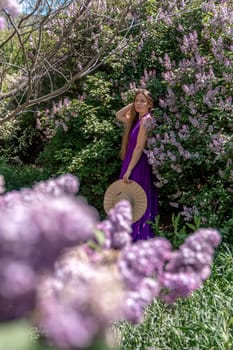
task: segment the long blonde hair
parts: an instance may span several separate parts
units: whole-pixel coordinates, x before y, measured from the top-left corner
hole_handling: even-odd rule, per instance
[[[135,109],[135,103],[134,103],[133,104],[130,111],[130,115],[128,120],[127,125],[125,128],[122,139],[120,155],[122,160],[126,157],[125,156],[128,144],[129,136],[131,130],[139,118],[139,114]],[[154,104],[153,99],[151,94],[148,90],[144,89],[138,89],[136,93],[134,98],[134,102],[135,102],[136,98],[138,94],[143,94],[147,101],[152,107],[151,107],[152,109]]]

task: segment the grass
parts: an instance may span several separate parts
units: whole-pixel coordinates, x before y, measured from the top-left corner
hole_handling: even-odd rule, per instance
[[[233,260],[232,249],[224,245],[218,253],[215,260],[211,277],[206,281],[201,289],[193,293],[191,297],[187,299],[180,300],[171,306],[164,304],[156,299],[146,310],[144,322],[138,326],[133,326],[128,323],[120,323],[119,328],[121,333],[120,342],[120,350],[199,350],[233,350]]]

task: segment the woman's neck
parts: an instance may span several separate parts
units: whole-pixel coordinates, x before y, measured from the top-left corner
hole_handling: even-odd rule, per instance
[[[147,112],[140,115],[140,112],[138,118],[140,120],[145,116],[150,113],[148,112],[150,111]]]

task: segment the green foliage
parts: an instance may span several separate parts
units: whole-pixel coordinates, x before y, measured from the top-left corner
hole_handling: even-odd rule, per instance
[[[165,226],[161,219],[161,215],[157,215],[154,222],[150,222],[152,228],[155,234],[155,236],[160,237],[164,237],[170,240],[174,248],[178,248],[184,241],[190,233],[197,230],[202,226],[201,223],[201,217],[194,215],[192,223],[186,222],[183,219],[179,212],[176,216],[173,212],[171,218],[171,224],[167,226]]]
[[[19,189],[23,187],[30,187],[36,182],[41,180],[45,180],[49,177],[49,173],[45,170],[44,169],[36,168],[35,166],[17,165],[11,165],[2,159],[0,159],[0,175],[4,176],[5,181],[5,185],[6,191],[18,190]]]
[[[0,152],[0,157],[3,158],[12,164],[23,165],[23,163],[30,164],[34,163],[36,157],[38,153],[43,147],[43,143],[41,139],[41,134],[36,128],[34,113],[29,112],[21,115],[21,117],[16,120],[10,121],[6,123],[1,126],[0,131],[0,143],[1,147]]]
[[[7,348],[10,350],[39,350],[39,349],[34,340],[30,337],[34,335],[30,332],[32,328],[29,323],[25,321],[18,321],[16,322],[12,322],[9,324],[1,324],[0,329],[0,348],[2,349]]]
[[[66,132],[60,127],[56,129],[54,124],[55,135],[45,147],[43,151],[39,156],[37,160],[37,164],[48,169],[54,174],[59,174],[69,172],[76,175],[79,179],[81,184],[80,193],[86,197],[90,203],[98,208],[100,212],[103,211],[103,196],[106,189],[111,182],[117,179],[121,162],[119,157],[120,141],[120,130],[116,124],[112,109],[111,84],[104,75],[100,73],[85,80],[84,91],[87,97],[84,101],[76,100],[72,100],[70,105],[62,110],[62,117],[65,121],[68,129]]]

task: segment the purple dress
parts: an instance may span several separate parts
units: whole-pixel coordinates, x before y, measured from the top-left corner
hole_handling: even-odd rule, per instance
[[[144,152],[141,157],[131,173],[130,179],[136,181],[144,190],[147,195],[147,199],[148,203],[147,208],[144,214],[137,222],[133,223],[132,228],[132,238],[134,242],[138,240],[145,240],[149,238],[155,237],[150,225],[146,221],[154,221],[156,216],[158,212],[158,197],[157,190],[153,182],[153,176],[150,164],[148,162],[147,157]],[[140,119],[142,120],[138,120],[131,130],[129,137],[128,145],[125,157],[122,163],[122,165],[119,178],[122,179],[126,171],[131,160],[132,155],[137,142],[137,138],[141,123],[144,125],[149,118],[152,118],[150,114],[147,114]]]

